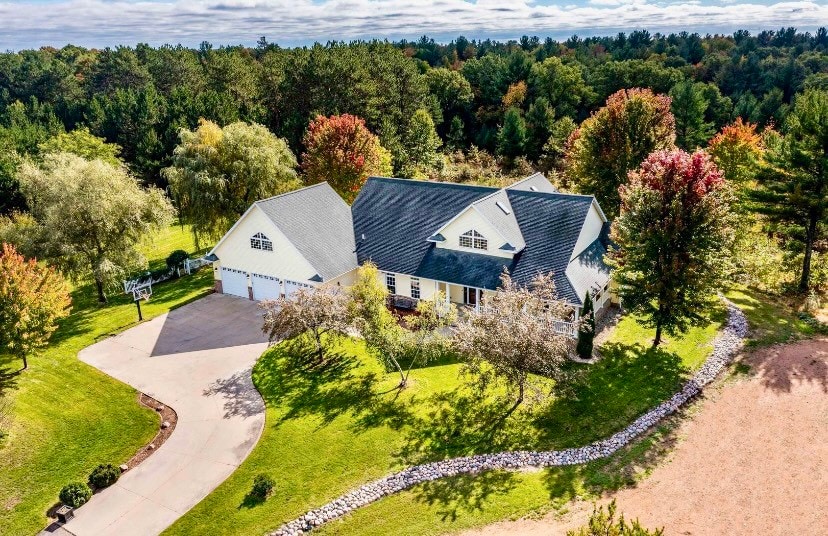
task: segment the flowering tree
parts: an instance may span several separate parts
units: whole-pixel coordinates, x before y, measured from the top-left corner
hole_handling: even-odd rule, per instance
[[[311,121],[303,139],[305,151],[302,155],[302,168],[307,183],[317,183],[326,181],[349,203],[353,201],[367,178],[373,175],[390,175],[392,172],[390,152],[382,147],[377,136],[370,132],[361,118],[347,114],[325,117],[320,115]]]
[[[53,269],[39,264],[33,259],[27,260],[15,250],[13,246],[4,243],[0,252],[0,328],[0,348],[23,360],[24,369],[28,367],[27,358],[35,349],[45,346],[56,327],[58,321],[68,315],[71,302],[67,282]]]
[[[465,370],[476,377],[480,386],[484,387],[496,379],[503,380],[512,389],[517,391],[516,400],[509,413],[511,413],[524,401],[527,387],[540,395],[540,388],[532,382],[530,373],[553,377],[558,375],[566,359],[570,344],[568,336],[557,332],[554,323],[563,319],[566,313],[564,305],[558,301],[552,276],[539,274],[528,287],[517,285],[505,271],[499,291],[484,294],[478,310],[469,311],[465,318],[454,328],[454,345],[466,357]]]
[[[348,297],[340,288],[328,286],[309,289],[301,288],[289,297],[265,301],[260,306],[264,311],[263,332],[268,335],[270,342],[293,339],[298,337],[309,339],[313,342],[318,365],[325,360],[325,341],[346,334],[349,327]]]
[[[611,218],[618,214],[620,202],[618,188],[627,181],[628,172],[638,167],[652,151],[673,148],[675,140],[675,120],[670,110],[671,100],[667,96],[654,94],[650,89],[637,89],[619,90],[609,97],[604,107],[592,114],[570,137],[565,163],[565,174],[581,192],[595,195],[604,210]]]
[[[734,218],[730,208],[731,197],[721,173],[705,152],[701,151],[690,154],[680,150],[654,152],[648,157],[637,171],[630,174],[630,183],[621,187],[621,213],[612,225],[612,238],[620,246],[609,255],[624,307],[643,315],[645,321],[656,329],[653,346],[660,344],[663,330],[671,334],[685,331],[689,326],[702,322],[711,293],[722,286],[730,263]]]

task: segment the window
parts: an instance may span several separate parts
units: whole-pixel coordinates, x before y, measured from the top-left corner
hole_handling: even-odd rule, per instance
[[[391,273],[385,273],[385,279],[386,287],[389,293],[393,295],[396,294],[396,278],[395,274]]]
[[[417,278],[411,278],[410,283],[411,287],[411,291],[410,296],[415,299],[420,299],[420,280]]]
[[[487,239],[475,230],[470,230],[459,237],[459,245],[463,247],[484,250],[488,249]]]
[[[271,240],[267,238],[264,234],[260,233],[256,233],[250,240],[250,244],[252,249],[267,251],[273,251],[273,244]]]

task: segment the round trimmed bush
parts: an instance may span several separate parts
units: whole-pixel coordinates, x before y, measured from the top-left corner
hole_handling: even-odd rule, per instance
[[[189,258],[189,254],[183,250],[175,250],[168,256],[166,260],[166,264],[169,270],[174,270],[184,265],[184,262]]]
[[[60,491],[59,496],[60,501],[64,504],[75,508],[79,507],[86,503],[92,496],[92,491],[87,484],[80,482],[74,482],[67,485]]]
[[[98,489],[105,488],[115,483],[118,479],[121,473],[120,469],[110,464],[99,464],[92,472],[89,477],[89,482],[93,487]]]
[[[265,474],[258,474],[254,479],[253,487],[251,491],[251,495],[262,500],[266,499],[272,491],[275,484],[274,480],[269,476]]]

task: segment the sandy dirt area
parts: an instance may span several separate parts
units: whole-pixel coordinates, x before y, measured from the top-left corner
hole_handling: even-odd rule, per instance
[[[629,519],[637,517],[646,528],[664,527],[666,535],[716,536],[765,535],[823,536],[828,534],[828,368],[828,339],[824,338],[758,350],[743,361],[750,366],[750,372],[709,392],[691,417],[681,424],[678,433],[680,440],[669,457],[636,486],[605,497],[602,502],[616,498],[619,510]],[[565,515],[549,515],[542,519],[499,523],[463,534],[467,536],[533,535],[556,536],[581,525],[588,519],[592,503],[574,503]]]

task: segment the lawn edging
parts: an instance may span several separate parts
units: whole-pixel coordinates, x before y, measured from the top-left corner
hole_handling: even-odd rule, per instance
[[[312,510],[272,531],[269,536],[294,536],[306,533],[317,527],[386,496],[402,491],[421,483],[458,475],[499,469],[511,470],[533,467],[546,467],[576,465],[611,456],[626,445],[699,394],[727,366],[742,347],[748,328],[747,320],[743,312],[726,298],[722,298],[728,309],[727,322],[713,343],[713,350],[702,366],[684,386],[668,400],[644,414],[622,430],[607,438],[582,447],[555,451],[512,451],[455,458],[410,467],[359,487],[316,509]]]

